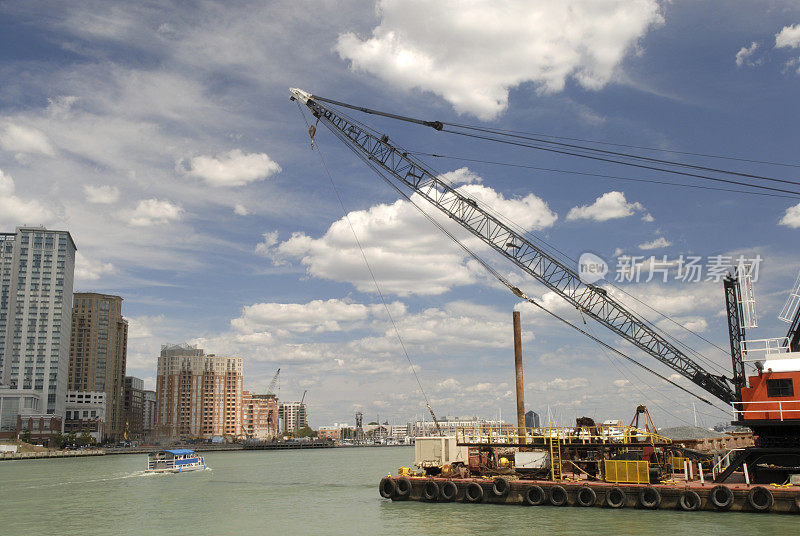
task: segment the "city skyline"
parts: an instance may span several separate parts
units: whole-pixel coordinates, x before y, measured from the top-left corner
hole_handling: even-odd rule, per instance
[[[127,372],[154,390],[159,349],[164,343],[195,344],[214,354],[243,356],[246,391],[263,393],[278,366],[284,370],[281,398],[299,400],[306,389],[316,425],[328,424],[361,411],[403,421],[428,411],[392,326],[396,324],[436,414],[514,414],[511,311],[521,310],[527,405],[542,416],[549,405],[562,420],[581,415],[628,418],[638,403],[647,403],[659,424],[693,423],[692,400],[674,388],[603,353],[601,349],[520,303],[394,192],[375,179],[320,125],[312,149],[305,122],[288,98],[292,86],[334,99],[408,116],[582,140],[601,140],[607,150],[659,149],[646,154],[797,181],[796,146],[800,8],[788,1],[726,9],[709,3],[616,2],[569,11],[555,3],[509,2],[507,11],[484,5],[482,16],[466,9],[458,24],[447,1],[417,12],[387,0],[299,10],[293,2],[153,8],[113,2],[35,10],[14,2],[0,7],[0,60],[7,82],[0,91],[0,232],[37,224],[70,232],[77,244],[74,290],[123,296],[129,325]],[[591,252],[609,265],[609,282],[619,274],[623,254],[666,262],[667,282],[657,272],[614,283],[704,337],[700,339],[632,301],[637,311],[708,358],[714,371],[731,373],[721,282],[704,278],[712,257],[762,258],[756,292],[760,338],[783,336],[786,328],[775,318],[799,269],[800,204],[797,199],[653,185],[644,172],[468,141],[440,132],[369,116],[360,118],[410,150],[447,156],[424,158],[466,192],[575,259]],[[496,269],[541,303],[580,324],[580,314],[497,257],[479,249]],[[700,281],[677,280],[677,263],[700,256],[705,268]],[[390,321],[351,233],[352,224],[393,317]],[[725,420],[723,410],[697,406],[708,425]],[[593,332],[614,347],[631,350],[600,327]],[[689,152],[763,161],[695,158]],[[633,354],[669,377],[670,371],[644,355]],[[346,219],[330,181],[341,195]]]

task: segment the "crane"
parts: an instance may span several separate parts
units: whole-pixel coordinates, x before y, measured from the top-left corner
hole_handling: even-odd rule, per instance
[[[276,412],[270,404],[267,416],[267,429],[277,436],[277,429]],[[271,396],[276,399],[275,390],[281,369],[278,368],[267,389],[266,396]]]
[[[443,180],[422,162],[390,141],[388,135],[378,133],[323,104],[328,103],[418,124],[442,131],[443,123],[409,118],[356,106],[324,98],[296,88],[290,88],[290,99],[304,106],[366,164],[387,181],[407,187],[507,259],[578,309],[582,316],[588,316],[725,403],[733,406],[737,424],[750,427],[757,437],[757,446],[745,448],[715,480],[724,481],[735,470],[750,465],[755,482],[779,481],[769,471],[782,471],[781,476],[800,465],[800,402],[793,389],[793,382],[800,382],[800,311],[788,320],[792,325],[789,334],[792,352],[778,356],[768,354],[763,362],[746,357],[745,327],[755,327],[751,310],[742,307],[752,307],[752,288],[743,289],[736,271],[724,282],[731,346],[733,378],[711,373],[671,342],[650,324],[609,295],[605,288],[582,281],[578,273]],[[746,378],[744,360],[754,362],[760,375]],[[517,296],[532,301],[517,288],[506,283]],[[312,126],[308,131],[313,143],[316,127]],[[600,343],[598,339],[581,330],[585,334]]]
[[[269,395],[275,395],[275,390],[280,372],[281,368],[278,368],[269,385],[266,394]]]
[[[582,282],[579,274],[490,213],[473,200],[458,192],[416,158],[389,142],[388,136],[376,134],[338,114],[320,103],[321,99],[303,90],[292,88],[291,98],[305,104],[315,116],[345,143],[378,169],[411,189],[495,250],[578,309],[581,313],[594,319],[727,404],[737,401],[738,396],[726,377],[710,373],[668,340],[649,324],[615,300],[603,288]],[[439,130],[440,122],[422,122]]]
[[[799,273],[796,281],[790,292],[789,297],[780,314],[779,319],[790,324],[790,328],[787,334],[788,344],[792,352],[800,352],[800,274]]]

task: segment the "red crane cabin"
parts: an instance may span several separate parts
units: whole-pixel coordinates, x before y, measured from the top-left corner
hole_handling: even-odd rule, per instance
[[[800,376],[800,352],[783,353],[767,355],[759,374],[748,378],[748,386],[741,389],[741,409],[736,408],[742,421],[773,421],[800,420]]]

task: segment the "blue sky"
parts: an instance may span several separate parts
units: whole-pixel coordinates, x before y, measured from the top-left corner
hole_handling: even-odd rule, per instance
[[[784,166],[685,157],[689,162],[800,181],[796,147],[800,114],[800,10],[795,2],[607,2],[468,2],[194,2],[171,6],[117,2],[1,2],[0,15],[0,228],[37,223],[72,232],[79,250],[75,289],[123,295],[125,315],[130,319],[129,372],[152,384],[161,343],[195,342],[210,352],[243,356],[248,389],[263,390],[281,366],[281,398],[298,400],[306,388],[313,426],[349,420],[356,409],[397,423],[425,412],[422,399],[320,161],[323,155],[437,414],[510,415],[514,409],[511,313],[517,307],[523,316],[527,406],[565,422],[577,415],[629,418],[636,404],[648,403],[659,425],[692,423],[692,399],[655,378],[605,355],[596,345],[520,303],[452,245],[322,128],[313,153],[298,108],[287,100],[291,86],[334,99],[416,117],[577,138],[792,164]],[[466,191],[574,258],[592,251],[614,267],[620,255],[665,256],[762,255],[757,289],[759,325],[752,338],[777,337],[787,329],[775,318],[800,267],[800,200],[691,189],[433,158],[429,163]],[[681,179],[467,139],[384,119],[365,116],[364,120],[410,150],[633,178]],[[711,282],[686,283],[671,281],[619,285],[723,349],[727,348],[721,285]],[[572,310],[499,258],[480,250],[495,267],[548,307],[580,322]],[[647,316],[727,372],[730,358],[722,351],[647,311]],[[593,332],[668,376],[671,372],[595,326]],[[699,419],[708,425],[726,419],[724,412],[698,405]],[[674,153],[654,152],[658,158],[684,158]]]

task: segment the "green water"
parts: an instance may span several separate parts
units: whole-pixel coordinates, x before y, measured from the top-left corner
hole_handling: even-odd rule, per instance
[[[0,462],[0,535],[172,535],[395,534],[402,535],[527,534],[569,535],[578,534],[609,534],[632,535],[659,534],[711,536],[800,534],[800,517],[752,514],[591,509],[405,502],[394,503],[380,499],[377,488],[380,477],[402,465],[408,465],[414,453],[411,448],[356,448],[296,451],[210,452],[205,457],[212,470],[185,474],[143,475],[141,471],[146,462],[146,455],[126,455],[67,459]]]

